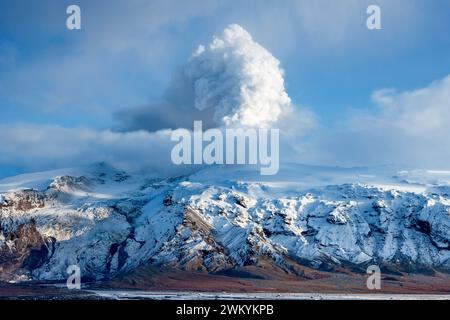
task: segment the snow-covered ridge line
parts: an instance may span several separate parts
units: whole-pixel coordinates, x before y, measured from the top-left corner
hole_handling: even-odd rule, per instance
[[[9,280],[32,279],[65,279],[67,265],[78,264],[84,277],[98,279],[110,278],[132,270],[144,263],[188,270],[220,271],[248,265],[256,265],[264,259],[291,273],[296,273],[296,263],[320,269],[332,269],[341,266],[363,266],[374,263],[398,270],[418,272],[431,269],[450,270],[450,201],[447,173],[419,171],[386,173],[385,168],[359,169],[318,168],[306,166],[292,166],[280,171],[280,176],[258,180],[253,170],[237,167],[220,167],[208,168],[186,177],[167,179],[146,175],[134,175],[100,166],[89,170],[69,170],[72,176],[63,171],[34,174],[0,181],[0,210],[1,232],[0,236],[1,278]],[[414,184],[408,183],[405,177],[414,178]],[[5,186],[14,186],[10,192],[5,192]]]

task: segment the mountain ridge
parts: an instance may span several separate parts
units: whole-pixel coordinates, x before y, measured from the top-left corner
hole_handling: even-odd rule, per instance
[[[368,265],[375,264],[391,272],[428,273],[438,271],[448,273],[450,269],[450,203],[447,172],[403,171],[388,172],[385,168],[359,168],[345,169],[292,165],[278,177],[260,178],[251,167],[210,167],[189,175],[173,178],[159,177],[153,174],[131,174],[105,166],[53,171],[0,180],[0,199],[1,221],[0,257],[1,279],[9,281],[40,280],[65,280],[68,265],[79,265],[83,278],[97,280],[112,279],[147,265],[191,272],[224,273],[268,261],[284,272],[300,277],[305,276],[301,269],[307,267],[313,270],[344,272],[348,270],[363,272]]]

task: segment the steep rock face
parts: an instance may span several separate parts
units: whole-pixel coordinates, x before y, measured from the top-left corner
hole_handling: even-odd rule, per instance
[[[36,269],[40,267],[49,260],[54,251],[54,238],[45,238],[37,231],[34,219],[29,222],[18,225],[15,229],[9,232],[3,232],[1,239],[0,254],[0,279],[5,280],[9,280],[14,275],[25,275],[27,271]]]
[[[444,189],[435,188],[432,193],[386,190],[361,184],[346,184],[325,186],[302,191],[295,191],[273,194],[269,186],[262,183],[228,180],[224,183],[203,182],[194,176],[171,179],[160,179],[129,175],[122,172],[97,172],[78,176],[57,176],[42,190],[21,190],[2,194],[0,201],[0,259],[1,277],[8,280],[33,279],[65,279],[68,265],[79,265],[83,277],[93,279],[106,279],[134,269],[143,263],[180,269],[219,272],[268,260],[288,272],[296,273],[295,262],[319,269],[331,269],[349,265],[363,267],[371,263],[406,271],[433,269],[450,271],[450,198]]]

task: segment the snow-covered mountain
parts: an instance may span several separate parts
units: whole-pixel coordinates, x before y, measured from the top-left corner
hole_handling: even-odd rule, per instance
[[[0,180],[0,276],[3,280],[18,281],[27,279],[54,280],[67,278],[66,268],[70,265],[78,265],[84,278],[106,279],[131,271],[144,264],[184,270],[223,271],[267,261],[288,272],[298,273],[297,265],[305,265],[317,269],[356,268],[374,264],[399,270],[419,272],[432,269],[450,272],[450,171],[403,171],[389,167],[347,169],[296,165],[284,165],[277,176],[260,177],[258,169],[236,166],[208,167],[190,175],[174,178],[164,178],[149,174],[129,174],[104,165],[97,165],[87,168],[67,169],[23,175]]]

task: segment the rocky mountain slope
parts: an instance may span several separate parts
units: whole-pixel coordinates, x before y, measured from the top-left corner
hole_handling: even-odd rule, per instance
[[[304,275],[300,265],[319,270],[362,269],[371,264],[400,271],[425,272],[431,270],[450,272],[450,173],[431,171],[400,171],[389,168],[338,169],[292,165],[283,167],[278,176],[262,178],[253,168],[231,167],[209,167],[191,175],[174,178],[165,178],[144,174],[128,174],[103,165],[88,168],[51,171],[14,177],[0,180],[0,276],[2,280],[17,281],[30,279],[49,280],[66,279],[68,265],[79,265],[84,279],[109,279],[133,270],[144,264],[175,269],[220,273],[267,261],[290,274]]]

